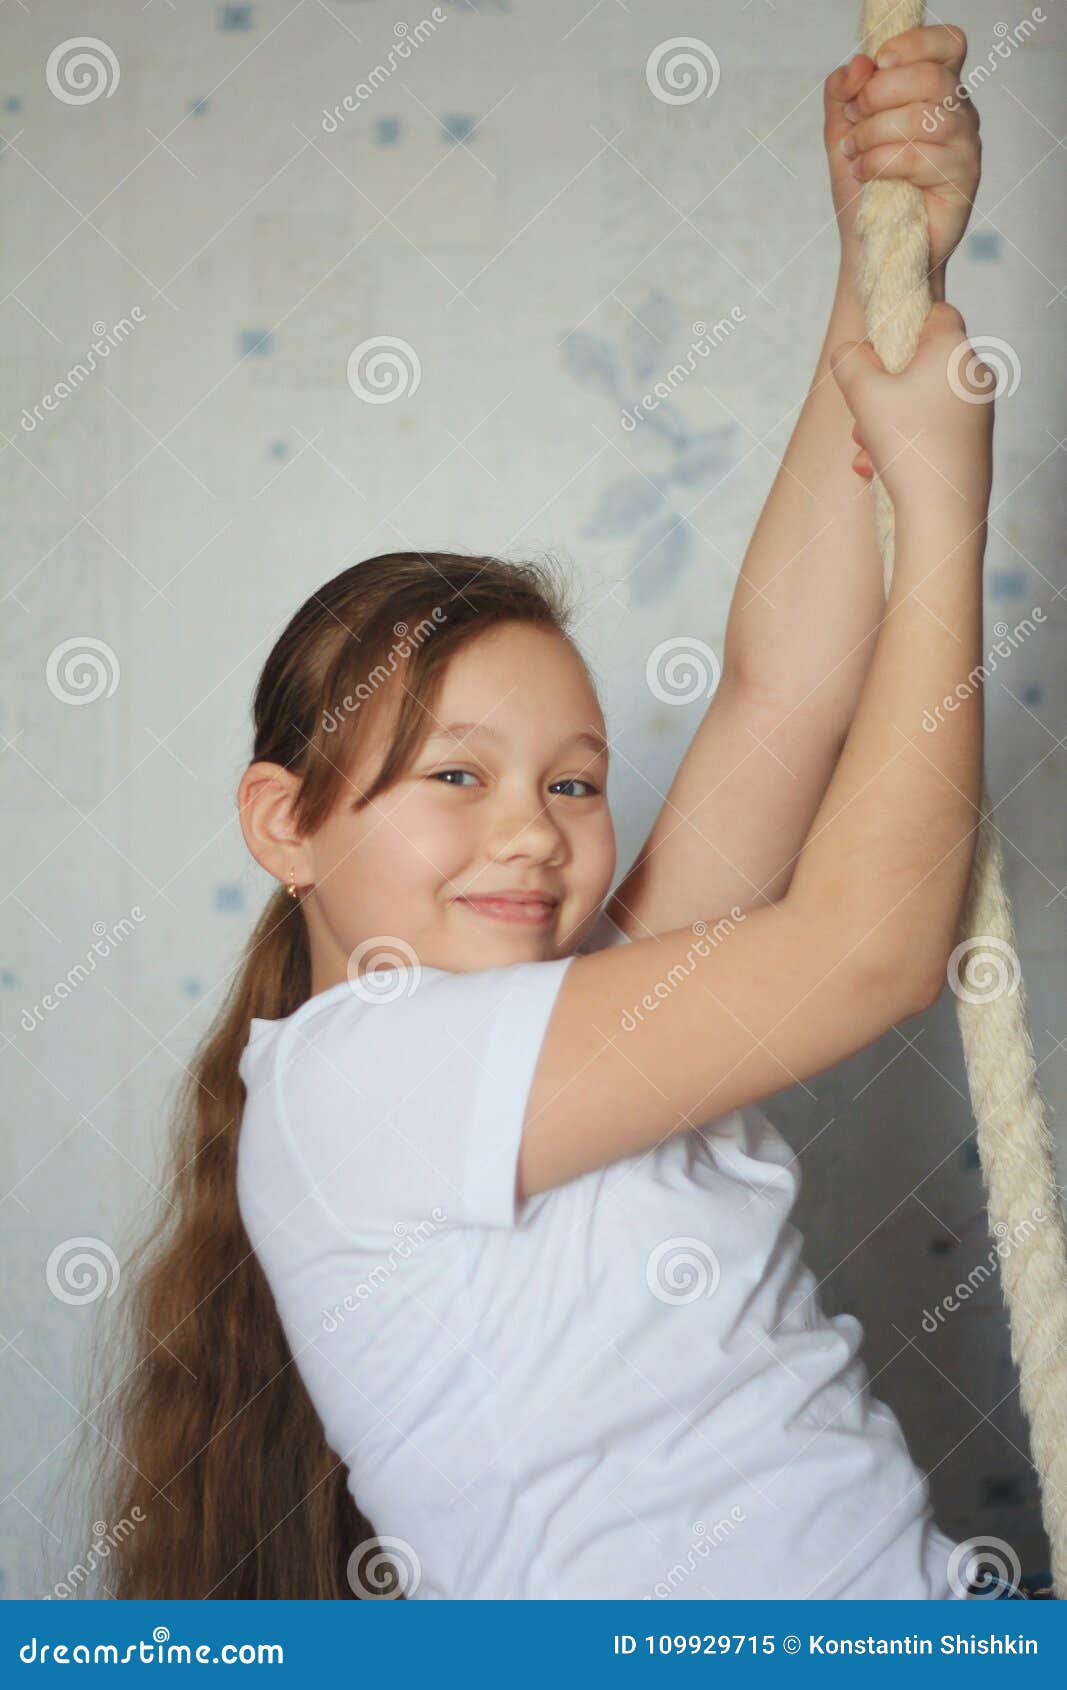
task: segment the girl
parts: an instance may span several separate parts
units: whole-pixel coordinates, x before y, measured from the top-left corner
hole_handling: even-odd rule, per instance
[[[240,974],[189,1076],[174,1164],[175,1231],[138,1280],[138,1364],[114,1398],[124,1478],[104,1516],[142,1515],[108,1570],[118,1597],[951,1597],[967,1590],[893,1414],[869,1395],[853,1316],[825,1317],[788,1216],[798,1187],[794,1158],[755,1103],[838,1062],[936,999],[953,945],[971,863],[981,754],[981,698],[976,691],[930,736],[923,714],[977,666],[993,411],[950,378],[968,352],[961,316],[943,301],[944,263],[963,231],[977,176],[977,126],[968,102],[947,111],[936,143],[911,144],[925,106],[958,85],[961,32],[933,26],[897,37],[893,69],[860,56],[825,82],[825,131],[842,246],[841,281],[816,379],[742,569],[727,630],[723,678],[645,848],[602,914],[615,869],[605,721],[557,584],[543,568],[444,553],[390,553],[345,570],[303,603],[269,655],[254,697],[254,751],[237,793],[248,850],[280,884],[252,934]],[[935,305],[909,369],[889,376],[862,335],[854,220],[857,176],[906,175],[928,192]],[[857,491],[840,449],[855,418],[858,476],[881,475],[896,507],[896,571],[884,615],[868,489]]]

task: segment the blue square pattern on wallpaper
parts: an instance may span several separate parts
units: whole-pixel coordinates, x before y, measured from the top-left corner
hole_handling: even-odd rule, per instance
[[[1003,245],[1001,237],[996,231],[974,231],[967,237],[966,255],[979,262],[999,261],[1003,254]]]
[[[225,4],[219,6],[217,15],[219,30],[225,32],[247,32],[253,28],[254,18],[254,7],[249,4]]]

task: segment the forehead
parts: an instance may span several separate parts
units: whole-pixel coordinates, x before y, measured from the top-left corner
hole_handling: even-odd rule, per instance
[[[449,726],[472,738],[478,733],[488,742],[541,744],[585,732],[592,743],[604,741],[604,720],[595,689],[581,656],[566,638],[551,630],[519,625],[504,625],[456,652],[447,667],[428,732],[442,737]]]

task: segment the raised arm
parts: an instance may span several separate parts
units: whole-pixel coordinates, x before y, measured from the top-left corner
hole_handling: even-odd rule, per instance
[[[967,41],[956,25],[912,28],[886,44],[878,59],[895,52],[898,63],[881,71],[862,53],[825,79],[823,132],[841,259],[828,325],[809,389],[737,577],[726,630],[722,681],[693,737],[638,858],[615,894],[610,912],[625,932],[640,935],[669,930],[697,918],[707,908],[747,907],[781,897],[848,730],[884,608],[866,454],[855,452],[852,418],[829,368],[831,348],[866,334],[857,283],[861,253],[854,221],[864,180],[877,176],[909,179],[924,190],[930,241],[930,285],[934,300],[943,300],[946,261],[965,230],[981,170],[977,114],[967,97],[946,99],[958,83]],[[854,158],[840,150],[849,141]]]
[[[565,976],[542,1046],[527,1104],[518,1189],[527,1195],[653,1145],[672,1132],[757,1099],[833,1065],[936,997],[955,938],[973,854],[981,766],[982,702],[978,688],[961,685],[980,663],[981,583],[991,459],[991,406],[967,403],[946,379],[950,358],[963,341],[962,318],[943,303],[931,312],[912,363],[900,376],[886,376],[868,343],[852,350],[839,375],[897,511],[897,549],[891,594],[851,730],[784,899],[754,910],[717,941],[687,928],[574,960]],[[924,730],[926,713],[961,686],[964,698],[932,735]]]
[[[923,190],[929,238],[929,283],[934,301],[944,301],[946,262],[966,229],[980,174],[979,119],[969,99],[955,97],[967,41],[957,26],[939,25],[912,29],[887,42],[878,55],[895,61],[883,70],[862,53],[828,77],[823,88],[823,133],[840,244],[840,264],[830,321],[806,400],[747,552],[733,598],[725,639],[724,667],[763,696],[776,696],[793,713],[813,702],[807,723],[843,737],[855,708],[883,607],[881,563],[874,528],[871,490],[858,484],[852,469],[852,416],[830,368],[831,348],[866,335],[858,282],[862,251],[855,223],[864,181],[877,177],[908,180]]]

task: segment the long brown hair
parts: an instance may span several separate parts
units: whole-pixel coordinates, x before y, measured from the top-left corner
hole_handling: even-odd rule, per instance
[[[163,1208],[151,1231],[123,1266],[125,1299],[98,1352],[105,1377],[117,1381],[87,1419],[98,1437],[96,1490],[91,1517],[110,1531],[104,1590],[116,1598],[352,1599],[347,1564],[359,1545],[374,1552],[374,1532],[347,1489],[345,1464],[325,1441],[322,1425],[295,1366],[267,1283],[241,1223],[236,1196],[237,1146],[246,1091],[237,1068],[254,1017],[285,1018],[310,996],[308,929],[300,906],[280,887],[268,898],[215,1020],[190,1061],[176,1101]],[[399,700],[386,757],[363,802],[383,791],[406,769],[428,730],[446,665],[456,651],[498,623],[519,621],[541,625],[568,639],[569,605],[556,566],[450,553],[398,552],[377,556],[346,569],[312,594],[289,621],[266,661],[254,695],[252,760],[274,761],[302,777],[294,814],[300,832],[314,832],[344,788],[351,753],[385,699]]]

